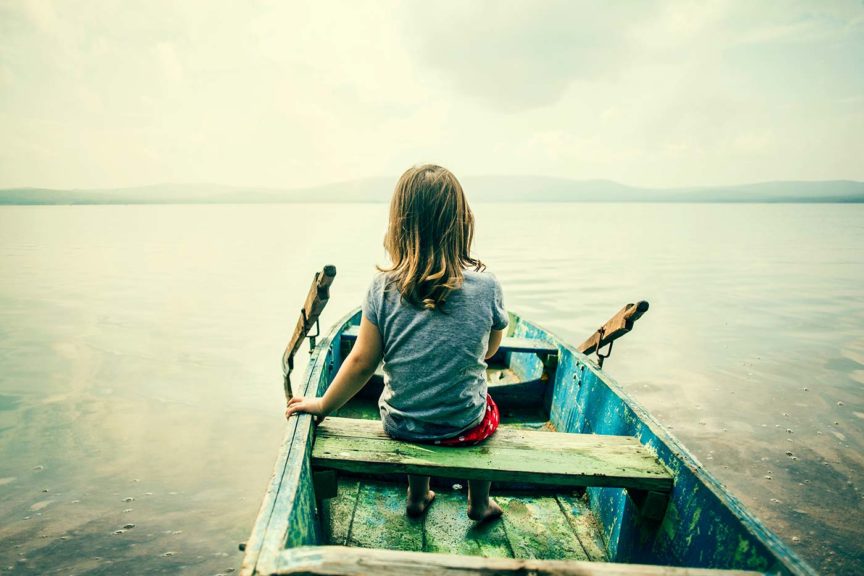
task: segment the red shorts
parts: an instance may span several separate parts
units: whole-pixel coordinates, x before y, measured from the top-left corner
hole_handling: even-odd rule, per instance
[[[439,440],[435,440],[433,444],[445,446],[463,446],[476,445],[491,436],[497,429],[500,419],[499,411],[497,406],[490,395],[487,392],[486,403],[486,411],[483,420],[476,426],[462,433],[456,437]]]

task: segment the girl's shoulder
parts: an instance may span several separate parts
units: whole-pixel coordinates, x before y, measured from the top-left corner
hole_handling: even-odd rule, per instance
[[[398,292],[397,280],[393,272],[385,271],[376,271],[370,281],[367,291],[369,295],[381,299],[387,296],[392,296],[390,292]]]
[[[480,271],[469,269],[463,270],[463,278],[467,281],[469,281],[486,284],[486,285],[495,286],[500,284],[495,274],[492,272],[486,269]]]
[[[465,270],[463,273],[463,286],[468,287],[471,292],[497,298],[501,298],[502,289],[498,279],[495,274],[487,270],[480,271],[470,270]]]
[[[370,281],[370,287],[373,287],[382,290],[395,282],[395,277],[393,272],[379,270],[375,272]]]

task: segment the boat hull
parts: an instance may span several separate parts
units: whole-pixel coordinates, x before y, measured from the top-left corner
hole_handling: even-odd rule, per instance
[[[537,354],[513,353],[504,359],[511,370],[529,380],[544,372],[545,407],[548,412],[548,427],[559,432],[632,436],[655,452],[660,462],[674,474],[674,484],[661,519],[647,520],[626,488],[589,487],[586,491],[590,508],[600,528],[606,557],[610,562],[759,571],[783,574],[812,574],[816,573],[746,510],[695,458],[666,430],[593,361],[543,329],[512,314],[508,336],[553,342],[558,348],[557,364],[544,366]],[[284,562],[284,550],[328,544],[313,490],[311,455],[315,429],[311,417],[304,415],[288,420],[285,437],[247,548],[241,574],[276,573]],[[314,350],[304,377],[295,388],[295,394],[315,396],[323,394],[350,348],[342,333],[359,323],[360,313],[357,309],[340,320]]]

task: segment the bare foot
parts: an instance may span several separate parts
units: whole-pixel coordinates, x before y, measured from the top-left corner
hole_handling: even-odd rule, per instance
[[[495,501],[490,499],[487,506],[483,508],[475,507],[474,509],[469,503],[468,512],[468,517],[478,523],[498,518],[503,514],[503,511]]]
[[[435,492],[431,490],[428,490],[425,496],[422,500],[415,500],[412,496],[410,489],[409,488],[406,509],[407,516],[418,517],[423,515],[436,496]]]

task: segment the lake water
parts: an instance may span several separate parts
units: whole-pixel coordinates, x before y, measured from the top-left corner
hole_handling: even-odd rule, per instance
[[[334,263],[339,270],[322,329],[360,302],[376,262],[383,262],[386,205],[169,205],[165,206],[1,207],[0,215],[0,574],[227,573],[240,565],[239,542],[246,540],[270,475],[284,427],[280,358],[315,270]],[[861,497],[864,450],[864,205],[778,205],[478,204],[476,252],[503,283],[506,306],[574,343],[578,343],[627,302],[648,299],[652,307],[630,335],[618,342],[606,369],[769,527],[824,573],[864,573],[864,505]]]

